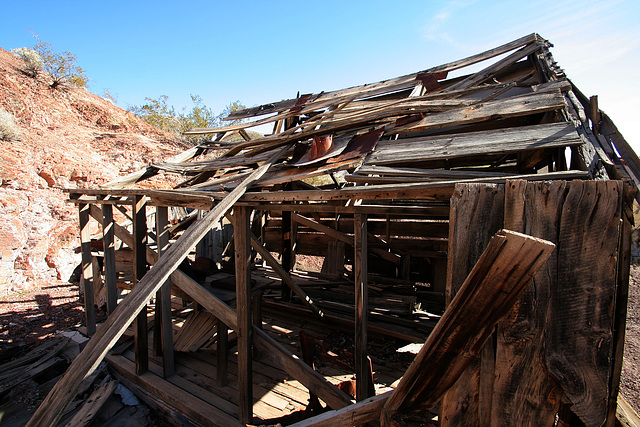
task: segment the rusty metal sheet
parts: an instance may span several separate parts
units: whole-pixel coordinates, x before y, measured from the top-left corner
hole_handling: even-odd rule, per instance
[[[314,137],[311,147],[307,148],[306,152],[294,162],[292,162],[292,166],[304,166],[320,162],[326,159],[340,155],[348,145],[349,141],[348,137],[334,139],[332,135],[327,135],[329,136]]]
[[[384,132],[384,128],[372,130],[364,134],[358,135],[352,138],[342,153],[338,157],[332,158],[327,161],[328,163],[337,162],[363,157],[372,151],[375,147],[380,138]]]
[[[420,73],[416,76],[416,80],[421,80],[424,87],[428,92],[437,90],[441,88],[441,86],[438,81],[441,80],[446,79],[448,72],[444,71],[445,72],[431,73]]]
[[[292,108],[291,107],[290,112],[294,113],[302,110],[304,106],[311,97],[314,94],[304,94],[297,98],[296,102]]]

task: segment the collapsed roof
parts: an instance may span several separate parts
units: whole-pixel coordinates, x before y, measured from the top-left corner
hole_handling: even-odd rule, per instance
[[[522,177],[530,180],[583,178],[632,180],[637,186],[640,173],[640,161],[606,114],[598,108],[597,97],[586,98],[572,83],[554,61],[549,50],[552,45],[537,34],[532,34],[497,48],[463,59],[404,76],[340,90],[310,94],[233,112],[227,117],[233,124],[224,127],[190,129],[184,135],[212,135],[211,139],[165,162],[150,165],[146,169],[105,185],[101,189],[120,189],[161,172],[184,175],[189,178],[161,197],[196,201],[203,194],[219,199],[239,184],[260,164],[280,153],[268,172],[257,182],[243,200],[270,200],[389,199],[421,194],[425,198],[448,198],[455,182],[503,182],[508,178]],[[498,59],[474,73],[448,78],[449,73],[488,62]],[[273,127],[273,133],[255,138],[256,132],[247,131],[266,124]],[[214,159],[197,159],[210,152],[222,154]],[[331,179],[313,181],[308,178],[322,175]],[[229,142],[235,133],[242,137],[240,142]],[[270,195],[254,194],[269,189]]]

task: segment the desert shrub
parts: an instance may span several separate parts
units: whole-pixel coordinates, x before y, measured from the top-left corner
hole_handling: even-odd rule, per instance
[[[182,137],[183,132],[192,128],[215,127],[220,126],[224,124],[221,119],[229,114],[230,112],[245,108],[242,104],[237,101],[228,105],[222,113],[218,115],[209,107],[204,104],[200,96],[196,95],[191,95],[191,99],[193,103],[193,107],[189,110],[185,108],[179,113],[174,107],[168,104],[168,98],[165,94],[156,99],[145,98],[145,104],[138,106],[131,106],[127,109],[144,121],[155,127],[173,134],[177,137]],[[211,137],[206,135],[184,136],[186,141],[194,145]],[[240,135],[232,135],[230,141],[235,140],[232,138],[241,139]],[[233,123],[240,122],[235,120]]]
[[[32,49],[23,47],[11,51],[21,57],[25,63],[24,72],[32,77],[36,77],[40,71],[44,71],[51,81],[49,83],[52,88],[57,88],[66,83],[79,87],[87,87],[88,80],[83,69],[76,64],[77,60],[76,56],[69,52],[65,51],[59,53],[54,51],[51,44],[40,40],[35,36],[37,42]]]
[[[16,124],[13,115],[7,112],[0,108],[0,140],[10,141],[11,140],[18,140],[20,135],[19,129]]]
[[[32,49],[24,47],[20,48],[12,49],[11,52],[21,57],[24,63],[23,70],[24,73],[31,77],[36,77],[39,71],[43,70],[43,62],[42,58],[39,53]]]

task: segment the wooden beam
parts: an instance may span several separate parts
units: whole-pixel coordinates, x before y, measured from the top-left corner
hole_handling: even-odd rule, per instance
[[[163,360],[163,374],[164,378],[168,378],[175,373],[175,368],[172,325],[171,304],[171,281],[167,280],[162,285],[156,296],[156,311],[159,307],[160,316],[156,319],[156,323],[160,323],[160,328],[155,330],[160,332],[158,337],[154,335],[154,340],[160,340],[161,346],[161,352]],[[167,250],[169,246],[169,233],[168,229],[169,225],[168,212],[168,208],[164,207],[156,207],[156,225],[158,256],[161,257]]]
[[[82,279],[84,288],[85,312],[85,318],[88,336],[94,335],[96,331],[94,294],[93,283],[93,277],[91,247],[91,233],[89,225],[89,219],[90,205],[84,204],[79,204],[79,218],[82,258]]]
[[[375,422],[379,421],[381,411],[386,401],[391,394],[391,390],[382,394],[368,398],[354,404],[338,410],[329,411],[316,416],[291,425],[289,427],[325,427],[348,426],[354,426],[363,425],[370,422]]]
[[[144,196],[134,196],[134,202],[132,215],[133,219],[133,234],[134,238],[133,253],[134,266],[133,273],[133,282],[135,287],[140,282],[147,272],[146,252],[147,240],[146,204]],[[139,312],[134,323],[134,340],[135,352],[136,372],[140,374],[148,370],[148,349],[147,308],[146,303]]]
[[[356,384],[356,400],[361,401],[369,397],[369,370],[367,346],[368,340],[367,336],[368,318],[368,267],[367,258],[368,254],[367,245],[367,216],[363,214],[356,214],[354,217],[354,243],[355,307],[355,362]]]
[[[238,403],[239,419],[241,423],[246,424],[250,423],[253,417],[252,380],[252,335],[253,327],[251,319],[251,290],[250,267],[251,260],[250,223],[250,208],[242,206],[234,208],[233,220],[234,232],[235,267],[237,314],[237,324],[235,329],[238,337]]]
[[[202,219],[194,223],[167,251],[163,257],[163,262],[158,263],[138,284],[126,298],[126,303],[120,304],[108,318],[93,338],[89,340],[84,349],[73,361],[67,371],[51,390],[27,424],[29,426],[47,426],[56,424],[64,408],[74,397],[82,379],[94,371],[139,312],[145,307],[147,302],[178,267],[191,250],[226,212],[246,191],[258,179],[276,162],[288,147],[286,147],[261,166],[212,210]]]
[[[471,357],[480,354],[486,340],[490,336],[497,321],[509,311],[531,279],[549,257],[555,245],[547,241],[502,229],[491,241],[418,354],[385,404],[381,418],[382,424],[386,425],[403,410],[416,409],[424,410],[432,408],[468,365]]]
[[[115,246],[114,239],[115,233],[114,229],[113,206],[105,203],[102,207],[102,214],[103,244],[104,258],[105,280],[105,284],[107,291],[107,310],[109,314],[113,312],[117,304],[117,286],[116,288],[117,277],[115,255]]]
[[[411,163],[421,162],[428,160],[441,160],[480,155],[517,153],[526,150],[575,146],[583,144],[573,123],[561,122],[504,129],[407,138],[389,141],[379,141],[374,152],[367,157],[367,166],[375,165]]]

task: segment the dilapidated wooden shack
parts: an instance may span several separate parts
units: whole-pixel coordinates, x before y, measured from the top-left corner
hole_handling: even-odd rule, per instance
[[[167,414],[179,413],[193,423],[204,425],[268,424],[325,425],[383,424],[496,425],[614,425],[624,339],[633,203],[640,176],[640,161],[593,96],[587,99],[553,60],[548,41],[534,34],[471,57],[384,81],[270,103],[231,113],[228,127],[190,130],[187,134],[208,135],[206,141],[173,158],[95,189],[68,189],[70,200],[79,206],[88,343],[31,419],[30,425],[52,425],[73,397],[81,380],[106,357],[123,381]],[[144,184],[160,173],[184,177],[174,188],[158,189]],[[110,317],[96,326],[94,308],[98,288],[103,289]],[[409,343],[417,354],[411,364],[397,355]],[[257,136],[252,127],[270,125],[270,134]],[[322,265],[314,271],[301,270],[310,260]],[[100,230],[92,246],[92,223]],[[133,349],[126,348],[129,325]]]

